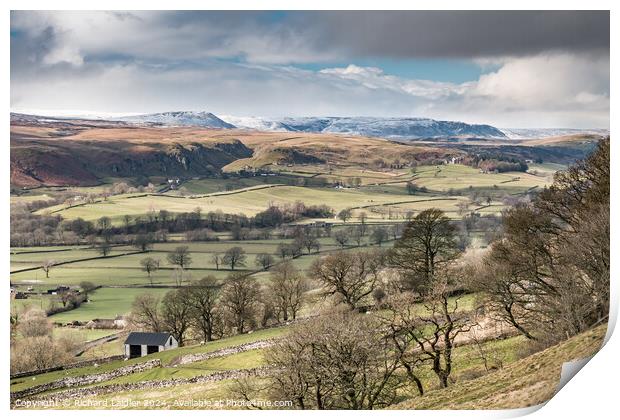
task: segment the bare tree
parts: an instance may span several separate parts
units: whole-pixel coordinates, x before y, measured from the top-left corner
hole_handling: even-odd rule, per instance
[[[290,315],[293,320],[295,320],[298,312],[302,305],[304,297],[304,293],[307,289],[307,285],[301,273],[290,261],[286,261],[272,268],[270,272],[270,282],[268,292],[272,298],[274,303],[274,308],[277,314],[278,320],[281,314],[283,321],[288,321]]]
[[[367,231],[367,224],[366,222],[368,217],[366,212],[363,211],[359,213],[358,217],[360,221],[360,227],[361,235],[364,236],[366,235]]]
[[[83,281],[79,284],[82,294],[84,295],[84,299],[87,299],[89,293],[97,289],[97,286],[93,283],[89,281]]]
[[[153,247],[152,246],[152,245],[154,241],[152,234],[139,234],[137,235],[136,235],[132,242],[133,246],[143,252],[145,252]]]
[[[350,229],[350,236],[355,242],[360,247],[363,239],[363,235],[361,225],[360,225]]]
[[[56,263],[54,260],[47,260],[45,261],[44,261],[41,268],[45,272],[46,276],[46,278],[49,278],[49,273],[51,269]]]
[[[231,274],[226,280],[222,289],[220,301],[221,305],[225,308],[230,317],[230,321],[238,334],[245,332],[248,325],[254,325],[257,307],[261,294],[259,285],[253,278],[240,274]]]
[[[260,253],[256,255],[255,262],[257,265],[261,266],[263,270],[267,270],[269,267],[275,263],[275,259],[274,258],[271,254],[265,253]]]
[[[349,312],[336,312],[323,315],[295,327],[289,335],[278,342],[266,356],[267,362],[275,367],[274,374],[270,377],[269,392],[272,398],[290,400],[300,409],[369,409],[386,407],[396,401],[397,391],[402,384],[395,374],[400,365],[398,358],[394,356],[390,343],[379,331],[379,326],[373,318]]]
[[[291,255],[291,251],[287,243],[279,243],[277,249],[277,253],[283,261],[287,257]]]
[[[139,328],[155,332],[160,332],[163,330],[163,326],[159,311],[159,299],[151,294],[143,294],[136,296],[132,304],[131,319],[134,324]]]
[[[17,326],[17,330],[22,337],[29,337],[50,336],[52,332],[52,326],[47,317],[44,311],[36,309],[30,309],[23,314],[19,319],[19,322]]]
[[[314,261],[310,269],[310,274],[321,283],[325,294],[337,296],[352,309],[356,309],[365,298],[371,295],[379,279],[379,274],[383,266],[383,256],[381,252],[375,250],[359,252],[336,252]]]
[[[381,226],[376,226],[373,230],[371,234],[371,240],[375,243],[380,246],[388,239],[388,233],[386,228]]]
[[[245,266],[245,262],[247,258],[245,251],[240,247],[236,246],[228,249],[225,253],[222,259],[222,263],[229,265],[231,268],[231,270],[235,270],[235,267],[241,267]]]
[[[104,238],[104,242],[109,242],[110,239],[112,234],[111,228],[112,226],[111,220],[108,216],[104,216],[97,220],[97,226],[100,230],[99,235]]]
[[[192,307],[191,300],[191,292],[189,288],[185,287],[168,292],[163,298],[161,304],[161,321],[165,330],[173,335],[177,339],[179,346],[184,346],[186,334],[190,325],[190,315]]]
[[[320,249],[320,243],[316,237],[310,234],[304,234],[302,238],[300,238],[300,245],[307,249],[308,254],[310,254],[315,249],[317,253]]]
[[[188,246],[180,246],[175,248],[175,250],[167,254],[167,260],[171,265],[175,265],[183,269],[187,268],[191,265],[192,261],[191,255],[190,255]]]
[[[341,246],[343,248],[347,245],[351,237],[349,231],[344,229],[343,229],[336,231],[334,234],[334,238],[335,242]]]
[[[191,274],[185,271],[183,268],[179,267],[175,267],[172,272],[171,274],[171,278],[176,286],[179,287],[183,286],[183,284],[191,281]]]
[[[436,273],[434,282],[425,295],[422,306],[415,304],[417,298],[410,292],[405,292],[391,299],[388,313],[385,317],[387,326],[390,331],[402,362],[409,376],[416,384],[420,393],[423,393],[422,385],[413,372],[415,368],[421,364],[429,364],[432,370],[438,378],[440,387],[448,387],[453,365],[453,351],[456,339],[458,335],[468,331],[473,327],[473,323],[468,314],[461,311],[458,304],[459,296],[450,299],[451,283],[458,284],[462,280],[458,270],[445,270],[440,273]]]
[[[389,255],[389,261],[392,266],[401,270],[404,282],[403,287],[408,290],[412,290],[423,293],[425,288],[432,284],[435,271],[455,260],[459,255],[459,251],[455,233],[456,229],[441,210],[433,208],[423,211],[407,224],[402,236],[395,244]]]
[[[160,266],[160,262],[158,259],[150,258],[152,257],[148,257],[141,260],[140,259],[140,263],[142,267],[142,271],[146,272],[150,283],[153,285],[152,277],[152,273],[158,270]]]
[[[219,253],[214,253],[211,258],[211,262],[216,266],[216,270],[218,270],[220,269],[220,265],[222,261],[222,257],[221,256]]]
[[[105,241],[101,243],[100,243],[97,248],[98,252],[104,257],[108,256],[110,253],[112,248],[109,242]]]
[[[191,317],[191,323],[193,327],[200,331],[205,342],[212,341],[215,330],[215,325],[217,321],[217,313],[216,309],[220,288],[220,284],[214,276],[208,276],[200,280],[191,284],[190,304],[192,308]]]
[[[345,208],[338,213],[338,218],[342,220],[343,222],[344,223],[352,217],[352,209],[350,208]]]

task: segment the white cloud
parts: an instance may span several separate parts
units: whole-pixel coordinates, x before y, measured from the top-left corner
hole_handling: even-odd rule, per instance
[[[102,112],[150,112],[177,109],[202,109],[217,113],[239,115],[341,115],[414,116],[461,120],[474,123],[487,123],[505,127],[609,127],[609,56],[605,54],[543,53],[513,57],[475,58],[485,73],[477,79],[462,84],[405,78],[385,73],[382,68],[351,65],[314,71],[302,70],[290,64],[346,60],[349,55],[340,53],[347,45],[332,45],[308,25],[276,22],[260,23],[260,19],[210,13],[193,20],[192,15],[161,12],[103,13],[99,12],[13,12],[11,16],[11,30],[21,34],[12,45],[11,81],[11,107],[18,108],[95,110]]]
[[[501,126],[541,127],[545,126],[564,127],[609,127],[609,57],[578,56],[567,54],[555,54],[516,58],[503,58],[499,70],[487,72],[477,80],[460,84],[405,79],[385,74],[380,68],[351,66],[321,70],[322,73],[354,81],[367,88],[376,90],[383,89],[409,94],[417,105],[412,110],[419,115],[447,119],[459,119],[471,122],[486,122]]]
[[[521,39],[523,14],[510,14],[513,30],[518,30],[519,36],[503,29],[497,33],[486,25],[470,26],[491,18],[476,12],[460,19],[451,14],[444,16],[453,26],[437,26],[432,14],[302,14],[278,20],[269,15],[234,13],[156,12],[11,12],[11,59],[11,106],[15,109],[80,109],[110,113],[151,112],[178,109],[202,109],[221,114],[282,116],[289,115],[337,115],[414,116],[451,119],[509,127],[609,127],[609,56],[604,47],[604,30],[587,42],[562,35],[561,31],[541,24],[535,38]],[[487,46],[467,56],[482,67],[484,75],[462,84],[404,78],[385,73],[381,68],[352,65],[309,71],[294,67],[294,63],[354,62],[356,55],[415,58],[412,51],[427,51],[426,56],[450,56],[464,48],[475,49],[486,42]],[[396,29],[392,31],[371,31],[372,37],[363,37],[359,31],[368,31],[365,25]],[[598,15],[582,20],[583,31],[597,27]],[[477,44],[464,35],[476,32]],[[540,24],[538,12],[528,18]],[[419,25],[393,25],[397,22],[415,22]],[[559,16],[552,14],[547,18],[556,23]],[[573,53],[565,52],[578,41]],[[574,22],[570,12],[565,22]],[[513,49],[502,47],[510,41]],[[415,36],[421,30],[425,37]]]
[[[150,112],[180,109],[200,109],[222,114],[283,116],[290,115],[336,115],[419,116],[491,124],[504,127],[609,127],[608,63],[603,60],[594,62],[567,56],[510,59],[497,71],[484,74],[477,80],[461,84],[407,79],[385,74],[381,69],[353,66],[326,69],[316,72],[291,67],[221,63],[195,68],[155,68],[137,64],[108,66],[103,70],[76,77],[45,78],[12,83],[12,104],[13,108],[72,109],[78,108],[108,112]]]

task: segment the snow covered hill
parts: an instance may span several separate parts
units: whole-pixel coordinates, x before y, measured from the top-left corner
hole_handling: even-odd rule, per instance
[[[475,125],[450,121],[439,121],[422,118],[389,118],[367,117],[306,117],[274,119],[266,119],[255,117],[243,117],[223,116],[222,119],[240,128],[274,131],[289,131],[343,134],[406,140],[407,139],[446,137],[471,137],[494,138],[506,138],[505,134],[497,128],[487,125]]]
[[[225,129],[235,128],[235,126],[226,122],[209,112],[179,111],[174,112],[168,112],[149,114],[122,117],[115,119],[122,121],[137,123],[156,123],[168,126],[196,126],[212,128],[227,128]]]
[[[276,119],[269,119],[258,117],[243,117],[224,115],[220,118],[228,123],[233,125],[238,128],[262,131],[273,131],[277,132],[298,131]]]
[[[573,129],[551,128],[538,128],[540,129],[532,128],[521,129],[515,128],[510,129],[508,128],[500,129],[508,138],[517,140],[526,139],[531,139],[555,137],[571,135],[590,134],[604,136],[608,136],[610,132],[605,129]]]

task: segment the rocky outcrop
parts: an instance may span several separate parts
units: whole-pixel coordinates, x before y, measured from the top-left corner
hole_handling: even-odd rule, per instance
[[[252,157],[252,151],[236,139],[228,142],[216,143],[197,143],[185,144],[175,143],[167,145],[160,149],[130,154],[117,158],[111,157],[98,162],[93,162],[92,171],[99,176],[104,176],[111,173],[115,176],[136,176],[136,174],[147,176],[159,175],[180,177],[200,175],[215,175],[219,173],[222,167],[238,159]]]

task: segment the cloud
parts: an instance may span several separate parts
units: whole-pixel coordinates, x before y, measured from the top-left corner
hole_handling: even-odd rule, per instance
[[[317,115],[420,116],[517,127],[609,127],[609,12],[290,12],[278,14],[266,12],[11,12],[11,105],[13,109],[77,109],[113,113],[155,112],[177,109],[200,109],[222,114],[275,116]],[[402,59],[425,57],[464,58],[481,66],[481,76],[461,84],[397,76],[377,66],[337,65],[333,63],[354,63],[360,58],[376,59],[383,57]],[[302,63],[309,63],[314,70],[300,69]]]
[[[358,11],[354,12],[321,12],[314,20],[322,29],[324,44],[332,43],[345,46],[355,56],[384,56],[400,58],[413,57],[456,57],[475,58],[534,55],[545,52],[609,53],[610,24],[608,11],[390,11],[378,12]]]
[[[382,69],[374,67],[362,67],[352,64],[344,68],[329,68],[320,70],[320,73],[354,81],[370,89],[385,89],[402,92],[415,97],[422,97],[428,100],[440,99],[455,93],[462,93],[468,84],[457,84],[424,80],[419,80],[405,79],[390,75],[385,74]]]
[[[15,108],[26,106],[43,109],[75,109],[79,103],[82,109],[106,112],[152,112],[176,109],[205,109],[220,114],[274,116],[297,115],[332,115],[423,116],[441,119],[454,119],[505,126],[607,127],[609,103],[609,61],[594,62],[570,55],[558,54],[508,60],[498,70],[483,75],[477,80],[460,84],[401,78],[384,73],[380,68],[350,66],[312,71],[285,66],[213,63],[189,68],[154,68],[142,65],[115,65],[81,78],[59,78],[52,82],[46,79],[15,85],[13,91],[20,92],[20,97],[11,97]]]
[[[276,20],[270,12],[197,11],[185,12],[162,11],[110,12],[67,11],[61,12],[31,11],[13,11],[11,15],[11,29],[31,35],[51,29],[55,36],[45,59],[48,64],[64,61],[79,64],[83,58],[104,58],[111,55],[122,55],[143,59],[198,59],[208,57],[239,57],[249,62],[286,64],[328,61],[337,58],[392,57],[400,58],[425,57],[463,57],[467,58],[529,55],[544,52],[609,52],[609,11],[406,11],[288,12]]]
[[[321,73],[355,82],[371,90],[386,90],[410,95],[413,115],[417,115],[448,119],[465,119],[472,122],[491,122],[497,125],[504,126],[603,127],[608,127],[609,95],[609,57],[581,57],[571,54],[542,54],[537,56],[506,59],[498,70],[484,74],[477,80],[459,84],[406,79],[384,74],[381,69],[360,67],[353,65],[343,68],[323,69]]]

